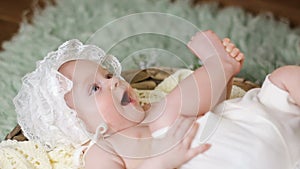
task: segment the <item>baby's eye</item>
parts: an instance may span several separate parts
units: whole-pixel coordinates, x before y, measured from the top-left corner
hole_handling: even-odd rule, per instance
[[[91,92],[94,93],[98,91],[99,89],[100,91],[100,86],[97,84],[93,84],[91,88]]]

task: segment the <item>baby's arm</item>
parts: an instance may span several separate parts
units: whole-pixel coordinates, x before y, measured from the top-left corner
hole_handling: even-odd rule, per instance
[[[196,74],[203,70],[200,68],[195,71],[197,82],[197,89],[201,91],[198,93],[199,100],[199,108],[198,115],[202,115],[208,111],[218,103],[225,100],[227,95],[229,95],[231,89],[233,76],[240,72],[244,61],[244,55],[240,51],[227,37],[222,42],[217,35],[210,31],[207,31],[203,33],[197,33],[188,44],[188,46],[195,55],[203,62],[203,66],[207,74],[206,78],[201,77],[201,73],[198,77]],[[187,111],[188,115],[184,112],[180,113],[188,116],[194,116],[190,111]],[[201,81],[207,81],[208,85],[201,84]]]
[[[192,148],[191,144],[197,132],[199,125],[194,122],[194,118],[190,118],[180,117],[173,126],[172,130],[169,130],[164,138],[160,139],[153,139],[150,146],[152,146],[152,151],[149,155],[149,158],[145,158],[141,164],[136,167],[136,169],[173,169],[179,167],[197,155],[206,151],[210,148],[210,144],[203,144]],[[109,168],[118,169],[125,169],[126,165],[123,159],[115,153],[111,153],[104,149],[100,146],[95,144],[86,151],[84,156],[85,164],[85,169],[105,169]],[[194,123],[192,127],[190,126]]]
[[[271,82],[280,88],[287,91],[290,95],[293,100],[295,101],[298,106],[300,106],[300,66],[286,66],[276,69],[275,71],[271,73],[270,77],[269,77]]]

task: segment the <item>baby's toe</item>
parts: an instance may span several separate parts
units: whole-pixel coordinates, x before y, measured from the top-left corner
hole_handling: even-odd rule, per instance
[[[238,48],[234,48],[230,54],[232,57],[235,57],[239,54],[240,50]]]
[[[228,38],[224,38],[222,41],[223,46],[225,47],[230,43],[230,39]]]
[[[235,47],[236,46],[232,43],[229,43],[226,47],[226,51],[230,53],[232,52],[232,51]]]
[[[235,59],[240,62],[240,61],[244,60],[244,54],[243,53],[239,53]]]

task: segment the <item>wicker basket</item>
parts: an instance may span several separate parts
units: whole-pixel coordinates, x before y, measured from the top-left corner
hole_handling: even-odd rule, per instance
[[[132,87],[141,90],[151,90],[153,89],[161,82],[167,77],[176,71],[178,69],[166,68],[148,68],[150,69],[140,70],[134,70],[126,71],[122,72],[122,77],[123,75],[124,79],[130,83]],[[250,89],[259,87],[259,85],[249,81],[247,81],[242,78],[234,78],[233,83],[233,85],[235,85],[241,88],[246,91],[250,90]],[[8,139],[20,141],[26,141],[27,139],[23,134],[20,126],[18,125],[5,137],[6,141]]]

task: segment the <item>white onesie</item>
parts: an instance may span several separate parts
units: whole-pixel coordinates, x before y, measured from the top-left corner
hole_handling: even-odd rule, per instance
[[[296,106],[293,101],[289,98],[289,94],[285,91],[272,84],[267,77],[261,89],[254,89],[250,91],[242,98],[225,101],[216,107],[212,112],[208,112],[205,116],[197,120],[201,126],[191,146],[195,146],[205,142],[212,144],[212,147],[206,152],[197,156],[181,167],[181,169],[295,169],[300,160],[300,107]],[[160,131],[156,131],[153,135],[158,135]]]

